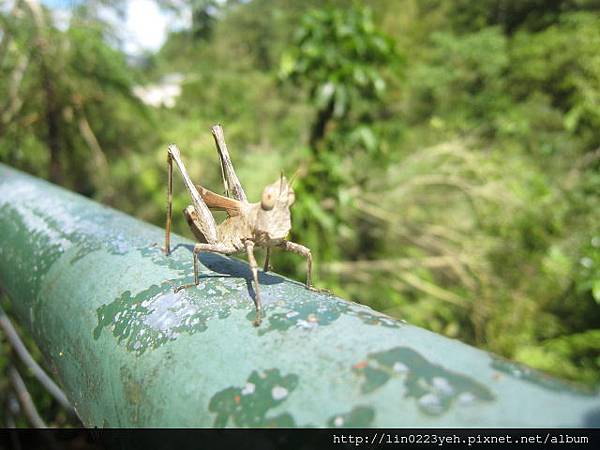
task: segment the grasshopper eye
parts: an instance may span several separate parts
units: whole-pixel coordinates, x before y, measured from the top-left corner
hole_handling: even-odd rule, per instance
[[[275,196],[270,192],[266,189],[263,192],[261,200],[261,208],[266,211],[272,210],[274,208],[275,204]]]
[[[287,203],[289,207],[290,206],[294,203],[295,199],[295,195],[294,191],[290,189],[288,193],[288,199]]]

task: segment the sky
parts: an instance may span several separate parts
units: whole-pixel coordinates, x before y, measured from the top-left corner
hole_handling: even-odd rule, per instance
[[[181,24],[181,19],[175,20],[173,16],[160,10],[153,0],[127,0],[126,20],[122,23],[115,14],[107,11],[103,18],[116,23],[124,43],[124,50],[130,54],[138,54],[144,51],[155,51],[159,49],[166,38],[170,26]],[[69,16],[68,9],[83,0],[41,0],[42,3],[54,10],[59,21],[67,22]]]

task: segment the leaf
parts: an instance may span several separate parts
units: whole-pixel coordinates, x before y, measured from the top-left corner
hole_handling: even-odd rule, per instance
[[[356,83],[360,86],[364,86],[367,84],[368,80],[367,76],[363,68],[359,66],[355,66],[353,69],[353,78]]]
[[[377,94],[380,95],[385,91],[386,86],[385,82],[383,78],[379,76],[375,78],[374,83],[374,87]]]
[[[592,295],[595,301],[599,304],[600,304],[600,278],[599,280],[595,280],[592,287]]]
[[[336,88],[333,82],[328,82],[321,85],[317,93],[316,99],[316,103],[319,108],[324,108],[329,102],[335,93]]]
[[[567,131],[571,132],[575,131],[582,115],[583,111],[583,107],[581,105],[577,105],[565,114],[564,121],[564,126]]]
[[[371,128],[364,126],[359,128],[359,132],[360,138],[364,146],[369,152],[373,152],[377,147],[377,139]]]
[[[292,73],[296,66],[296,59],[292,52],[288,51],[283,54],[281,59],[280,66],[280,73],[279,71],[281,77],[289,77]]]
[[[348,98],[347,89],[343,86],[338,86],[335,92],[334,117],[341,118],[346,113],[348,104]]]

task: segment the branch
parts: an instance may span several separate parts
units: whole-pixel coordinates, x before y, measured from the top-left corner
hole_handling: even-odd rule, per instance
[[[13,392],[9,392],[5,400],[4,407],[5,427],[10,428],[16,428],[15,416],[20,415],[20,406],[18,401],[16,397]],[[13,438],[13,445],[15,445],[15,448],[19,448],[18,443]]]
[[[13,119],[20,109],[23,103],[23,99],[19,95],[19,89],[26,70],[29,64],[29,56],[25,53],[19,59],[10,77],[7,96],[7,100],[0,116],[1,125],[0,128],[0,135],[2,131],[2,128],[8,125]]]
[[[2,35],[0,38],[0,65],[1,67],[6,52],[12,38],[12,34],[9,31],[8,27],[2,27]],[[17,12],[20,6],[21,0],[15,0],[12,8],[8,16],[9,17],[16,21],[17,17]]]
[[[451,265],[449,256],[433,256],[432,257],[416,258],[402,258],[390,259],[368,260],[346,261],[326,263],[321,265],[323,271],[336,274],[347,274],[356,272],[375,271],[386,271],[395,273],[399,270],[420,267],[435,268],[446,267]]]
[[[78,126],[81,134],[92,154],[92,159],[94,166],[92,171],[91,169],[93,183],[99,189],[101,186],[105,193],[111,189],[110,185],[105,182],[108,174],[108,164],[106,156],[96,136],[91,127],[83,109],[79,104],[75,108],[79,114]],[[112,192],[108,192],[107,195],[110,196]]]
[[[34,376],[55,399],[68,411],[74,413],[74,410],[66,396],[60,388],[56,384],[36,362],[30,354],[20,338],[11,322],[2,309],[0,307],[0,325],[12,347],[21,360],[28,368]]]
[[[37,30],[40,35],[42,31],[44,26],[43,9],[37,0],[24,0],[31,12],[36,26],[38,30]]]
[[[463,298],[432,283],[430,283],[411,273],[407,272],[403,272],[398,275],[405,283],[434,297],[460,307],[466,307],[465,303]]]
[[[35,406],[24,382],[22,378],[15,367],[11,365],[8,370],[8,374],[11,382],[16,393],[22,408],[30,423],[36,428],[47,428],[47,426],[39,414]]]
[[[48,50],[50,47],[50,37],[48,33],[49,27],[45,27],[44,11],[37,0],[24,0],[28,8],[31,12],[35,26],[36,42],[35,48],[38,52],[40,73],[42,82],[42,86],[45,96],[45,113],[47,129],[46,144],[49,150],[50,156],[48,163],[49,180],[60,185],[63,183],[64,176],[60,157],[62,152],[61,143],[61,130],[59,117],[60,111],[56,96],[56,92],[55,79],[53,70],[57,70],[54,66],[54,61]]]
[[[449,269],[461,283],[472,291],[477,288],[474,278],[469,272],[469,265],[459,256],[444,255],[440,256],[433,256],[418,258],[405,258],[351,261],[345,261],[325,263],[320,266],[324,272],[340,275],[349,275],[355,278],[358,273],[375,272],[379,271],[384,272],[388,272],[393,274],[403,270],[415,268],[442,269]]]

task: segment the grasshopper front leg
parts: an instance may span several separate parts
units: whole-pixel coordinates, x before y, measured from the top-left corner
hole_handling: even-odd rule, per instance
[[[307,272],[306,287],[311,290],[315,290],[318,291],[319,289],[314,288],[312,284],[312,255],[310,249],[300,244],[295,243],[290,241],[284,241],[278,246],[287,251],[297,254],[306,258],[307,266]]]
[[[254,322],[254,326],[259,326],[261,322],[262,318],[262,306],[260,296],[260,289],[258,277],[258,266],[254,254],[254,242],[250,240],[246,240],[244,243],[245,245],[252,273],[255,286],[255,298],[256,314],[256,318]]]
[[[266,253],[263,270],[264,272],[268,272],[272,270],[272,267],[270,263],[271,249],[272,248],[268,247],[266,249]]]

